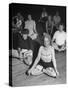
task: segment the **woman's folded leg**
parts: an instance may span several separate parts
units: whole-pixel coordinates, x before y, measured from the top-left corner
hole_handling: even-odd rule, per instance
[[[56,72],[55,71],[52,67],[48,67],[50,68],[43,69],[43,73],[44,73],[50,76],[55,77],[56,77]]]
[[[25,60],[24,58],[24,62],[28,65],[31,65],[32,63],[32,56],[28,56]]]
[[[38,65],[32,70],[31,74],[34,75],[39,75],[43,73],[42,70],[43,67],[39,65]]]

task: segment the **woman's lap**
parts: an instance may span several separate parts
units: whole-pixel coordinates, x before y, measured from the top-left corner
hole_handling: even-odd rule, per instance
[[[41,70],[37,68],[34,68],[31,74],[34,75],[39,75],[43,73],[53,77],[56,77],[56,73],[54,69],[55,68],[49,67],[45,69],[44,68]]]
[[[64,51],[66,47],[63,45],[60,46],[62,48],[59,48],[59,44],[58,46],[56,43],[53,43],[52,45],[56,51],[57,50]]]
[[[52,61],[50,62],[44,62],[44,61],[40,59],[39,63],[37,64],[43,66],[44,70],[45,69],[49,67],[54,67]]]
[[[43,73],[45,73],[48,74],[49,76],[53,76],[54,77],[56,76],[56,73],[54,69],[53,65],[50,65],[50,62],[49,65],[44,67],[45,64],[44,65],[41,65],[39,64],[33,69],[33,71],[32,71],[32,75],[39,75]],[[53,63],[51,62],[51,64]],[[50,65],[50,66],[49,65]]]

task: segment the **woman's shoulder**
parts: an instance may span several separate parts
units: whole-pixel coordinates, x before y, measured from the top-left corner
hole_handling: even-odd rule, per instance
[[[50,49],[52,49],[53,51],[54,47],[50,45],[49,48]],[[40,46],[40,49],[44,49],[44,46]]]
[[[63,33],[66,34],[65,30],[63,30]]]
[[[45,46],[40,46],[39,50],[40,48],[42,50],[44,47]]]
[[[54,33],[59,33],[59,30],[58,30]]]
[[[58,30],[53,34],[55,35],[59,34],[59,30]]]

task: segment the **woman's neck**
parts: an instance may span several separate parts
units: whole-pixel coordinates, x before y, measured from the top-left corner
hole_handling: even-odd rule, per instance
[[[47,46],[43,47],[46,49],[47,49],[51,46],[49,45]]]

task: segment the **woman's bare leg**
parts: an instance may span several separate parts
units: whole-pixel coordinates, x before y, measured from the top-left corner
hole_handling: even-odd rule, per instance
[[[52,68],[46,68],[48,69],[43,69],[43,72],[49,75],[49,76],[56,77],[56,73],[54,69]]]
[[[43,72],[37,69],[34,69],[31,74],[34,75],[39,75],[43,73]]]
[[[27,59],[24,60],[27,65],[31,65],[32,63],[32,56],[28,56]]]
[[[41,65],[41,68],[35,67],[31,73],[33,75],[39,75],[43,73],[42,70],[43,67]]]
[[[15,57],[19,57],[18,52],[17,50],[13,49],[11,51],[12,56]]]

